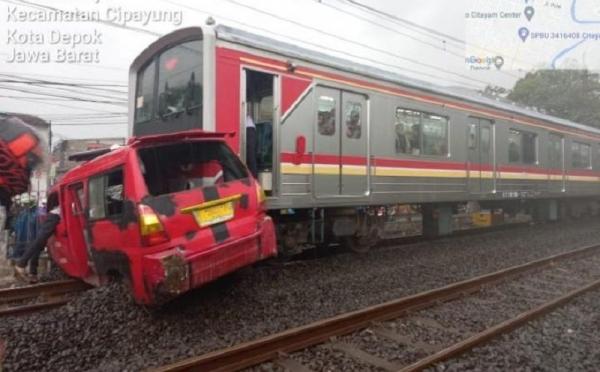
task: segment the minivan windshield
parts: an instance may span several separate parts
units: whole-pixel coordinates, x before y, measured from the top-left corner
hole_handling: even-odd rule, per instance
[[[153,196],[179,192],[192,189],[217,185],[249,177],[248,172],[234,153],[222,141],[195,141],[144,148],[138,150],[140,165],[149,193]]]

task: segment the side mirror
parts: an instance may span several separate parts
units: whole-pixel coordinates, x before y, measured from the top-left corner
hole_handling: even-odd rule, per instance
[[[297,165],[301,164],[303,155],[305,155],[306,151],[306,139],[304,136],[300,135],[296,137],[296,141],[295,156],[294,163]]]

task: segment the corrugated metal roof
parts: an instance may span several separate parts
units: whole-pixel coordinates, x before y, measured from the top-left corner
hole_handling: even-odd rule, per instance
[[[564,126],[570,128],[582,130],[600,135],[600,129],[562,119],[517,106],[516,104],[509,104],[481,96],[466,94],[447,88],[392,72],[354,62],[290,44],[223,25],[220,25],[214,28],[218,39],[259,49],[295,59],[314,63],[340,70],[413,88],[440,95],[497,109]]]

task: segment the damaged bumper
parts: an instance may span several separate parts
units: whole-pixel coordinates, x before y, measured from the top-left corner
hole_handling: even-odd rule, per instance
[[[206,250],[192,246],[179,246],[154,254],[143,256],[143,263],[145,274],[145,286],[152,299],[150,302],[162,302],[189,290],[205,284],[240,268],[277,254],[274,225],[270,217],[266,216],[259,225],[256,232],[243,238],[216,245]]]

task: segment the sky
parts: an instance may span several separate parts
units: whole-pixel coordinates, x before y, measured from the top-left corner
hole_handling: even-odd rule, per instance
[[[480,89],[489,83],[510,88],[524,72],[486,71],[470,71],[465,63],[465,44],[458,41],[465,39],[464,15],[472,0],[422,0],[418,1],[360,0],[356,1],[400,18],[402,22],[376,15],[345,0],[53,0],[0,0],[0,111],[28,113],[52,121],[54,138],[61,139],[123,137],[127,134],[127,85],[129,65],[142,50],[160,36],[183,27],[202,25],[210,15],[216,22],[380,68],[441,85]],[[52,20],[39,18],[40,6],[66,10],[78,10],[87,14],[99,14],[103,20],[110,17],[111,26],[105,22]],[[118,16],[139,14],[144,11],[163,12],[163,18],[149,21],[133,19],[126,23]],[[67,54],[90,59],[77,64],[62,61]],[[15,57],[15,52],[22,58],[29,57],[27,62]],[[75,44],[82,39],[90,45]],[[48,53],[50,61],[45,61],[44,53]],[[71,85],[48,85],[49,82]],[[27,79],[27,84],[15,83]],[[45,80],[44,85],[40,87],[39,80]]]

